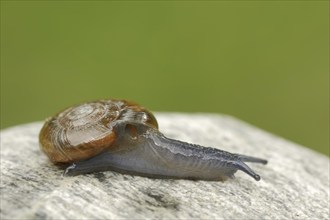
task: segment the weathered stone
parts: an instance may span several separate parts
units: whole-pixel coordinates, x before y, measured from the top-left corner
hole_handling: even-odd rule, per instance
[[[39,150],[38,141],[38,133],[42,125],[40,122],[17,126],[1,131],[1,219],[87,219],[101,218],[106,219],[115,218],[186,218],[217,219],[221,218],[236,219],[329,219],[329,158],[313,151],[263,131],[231,117],[207,114],[179,114],[157,113],[157,117],[160,125],[160,129],[166,136],[206,146],[218,147],[228,151],[269,159],[268,165],[249,164],[263,178],[258,182],[241,172],[236,172],[236,178],[223,182],[198,181],[162,179],[153,179],[136,176],[125,175],[110,171],[72,177],[62,177],[63,170],[51,164],[46,156]]]

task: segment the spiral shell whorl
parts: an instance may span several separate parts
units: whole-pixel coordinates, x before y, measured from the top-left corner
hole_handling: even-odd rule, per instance
[[[105,106],[103,103],[92,103],[88,104],[83,104],[79,106],[67,109],[67,110],[59,114],[59,118],[58,123],[63,127],[77,127],[84,126],[88,124],[95,123],[95,121],[99,121],[102,116],[105,116],[107,112]]]

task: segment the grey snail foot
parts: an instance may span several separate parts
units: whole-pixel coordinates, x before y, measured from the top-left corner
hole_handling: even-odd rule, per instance
[[[223,180],[234,177],[234,173],[239,170],[244,172],[252,177],[258,182],[261,177],[243,162],[250,162],[266,164],[266,160],[254,157],[244,155],[234,154],[214,148],[205,147],[167,138],[155,129],[148,128],[147,132],[144,131],[146,127],[138,127],[136,131],[143,130],[143,134],[138,139],[132,139],[126,136],[119,137],[117,145],[126,147],[114,147],[114,150],[109,150],[86,160],[76,162],[67,168],[64,175],[68,176],[72,176],[94,172],[111,170],[121,173],[156,178],[161,178],[207,180]],[[126,129],[125,125],[120,129]]]
[[[74,163],[67,168],[63,174],[63,176],[73,176],[95,172],[106,171],[110,170],[125,174],[129,174],[147,177],[158,178],[170,178],[175,179],[180,178],[196,180],[200,179],[209,180],[225,180],[229,178],[234,178],[234,174],[238,169],[253,177],[257,182],[262,178],[257,174],[242,161],[229,162],[225,162],[224,165],[217,167],[217,171],[212,171],[213,174],[209,176],[203,176],[200,172],[196,172],[188,171],[184,169],[182,171],[178,166],[178,172],[174,172],[170,172],[165,175],[160,174],[165,171],[151,173],[146,170],[137,171],[132,168],[128,167],[125,168],[119,165],[111,164],[108,162],[114,157],[108,153],[104,153],[87,160]],[[249,162],[253,162],[265,164],[268,162],[259,158],[249,157]],[[184,172],[180,174],[179,172]]]
[[[73,163],[64,170],[63,176],[73,176],[95,172],[99,172],[104,171],[111,170],[115,171],[116,169],[115,167],[111,167],[107,161],[108,159],[109,161],[109,155],[105,153],[103,153],[96,156],[86,160],[80,161]]]

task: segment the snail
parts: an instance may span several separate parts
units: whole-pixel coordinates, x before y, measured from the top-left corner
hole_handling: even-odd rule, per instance
[[[159,132],[157,120],[150,111],[135,103],[124,100],[109,99],[88,102],[70,107],[47,120],[40,131],[39,138],[40,146],[42,150],[54,164],[67,166],[64,175],[72,176],[87,173],[110,170],[122,173],[157,178],[164,178],[206,180],[224,180],[234,177],[234,173],[239,170],[244,172],[259,182],[260,176],[247,166],[244,162],[252,162],[266,164],[267,160],[243,155],[230,153],[219,149],[192,144],[168,138]]]

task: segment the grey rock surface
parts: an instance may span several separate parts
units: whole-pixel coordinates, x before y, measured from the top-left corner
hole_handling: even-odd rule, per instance
[[[125,175],[110,171],[72,177],[62,177],[63,170],[51,164],[46,156],[39,150],[38,134],[43,122],[32,123],[1,130],[1,219],[95,219],[142,218],[223,219],[329,219],[329,158],[325,156],[261,130],[229,116],[206,114],[157,113],[156,116],[160,125],[160,129],[166,136],[206,146],[211,146],[232,152],[265,158],[269,160],[268,165],[249,164],[263,179],[258,182],[240,171],[235,174],[236,178],[223,182],[159,179],[153,179],[137,176]]]

